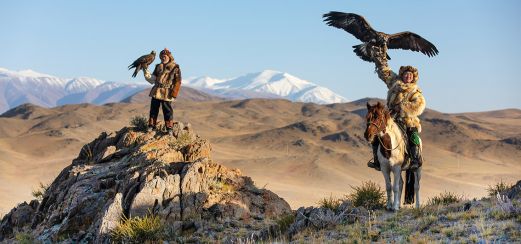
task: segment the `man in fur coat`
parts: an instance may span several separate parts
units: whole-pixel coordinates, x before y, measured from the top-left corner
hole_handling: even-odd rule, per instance
[[[376,52],[379,54],[372,58],[376,66],[376,71],[379,77],[388,86],[387,105],[393,118],[399,125],[406,128],[407,137],[409,138],[408,145],[409,156],[412,162],[411,169],[415,169],[421,166],[423,162],[420,150],[420,141],[419,134],[421,131],[421,125],[418,116],[422,114],[426,106],[425,99],[417,84],[419,78],[417,69],[411,66],[401,66],[398,74],[394,73],[388,65],[386,56],[387,50],[385,46]],[[378,141],[372,143],[374,161],[368,163],[368,166],[380,170],[380,166],[377,155]]]
[[[160,52],[161,63],[157,64],[152,74],[144,67],[144,76],[147,81],[154,85],[151,90],[149,96],[152,97],[148,123],[148,131],[155,129],[160,106],[162,107],[166,127],[169,135],[173,135],[173,113],[172,102],[175,101],[179,92],[181,84],[181,72],[179,66],[175,61],[170,51],[166,48]]]

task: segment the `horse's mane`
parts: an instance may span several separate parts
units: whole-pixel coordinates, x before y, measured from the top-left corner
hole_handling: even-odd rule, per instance
[[[387,122],[391,117],[390,112],[386,107],[386,106],[379,102],[376,104],[376,105],[370,107],[374,109],[375,109],[376,114],[385,116],[384,117],[384,122],[387,123]],[[372,120],[373,119],[373,113],[372,113],[368,110],[367,118]]]

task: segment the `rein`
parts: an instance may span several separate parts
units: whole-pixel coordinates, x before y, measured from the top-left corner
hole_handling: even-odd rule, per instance
[[[387,148],[382,141],[380,136],[376,135],[379,141],[381,146],[386,150],[392,151],[396,149],[400,146],[403,141],[403,139],[395,146],[397,147],[391,148]],[[386,133],[385,128],[381,129],[380,126],[382,126],[377,124],[373,121],[370,121],[372,122],[367,124],[372,125],[374,125],[378,130],[384,132],[382,133]],[[381,119],[380,122],[383,122]]]
[[[401,142],[397,144],[396,147],[395,147],[391,149],[386,147],[383,143],[380,137],[381,136],[376,136],[380,142],[380,145],[386,150],[390,150],[390,151],[394,150],[398,148],[398,146],[400,146],[403,140],[399,141]]]

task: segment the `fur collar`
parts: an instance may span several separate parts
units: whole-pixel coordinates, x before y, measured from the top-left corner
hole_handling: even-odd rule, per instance
[[[394,93],[395,92],[410,92],[417,89],[417,84],[415,83],[405,83],[401,80],[397,80],[391,88],[390,90]]]

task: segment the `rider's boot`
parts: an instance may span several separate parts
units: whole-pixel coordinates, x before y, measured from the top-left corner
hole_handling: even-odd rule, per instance
[[[372,144],[373,154],[373,161],[369,161],[367,165],[368,167],[373,168],[378,171],[380,171],[380,162],[379,162],[377,154],[378,150],[378,145],[379,145],[378,141],[374,140]]]
[[[157,119],[153,118],[149,118],[148,122],[147,131],[148,132],[152,132],[156,127]]]
[[[420,141],[417,128],[412,127],[408,129],[409,145],[409,152],[411,160],[411,165],[409,169],[413,170],[417,169],[422,166],[423,162],[423,159],[421,155],[420,148]]]

